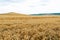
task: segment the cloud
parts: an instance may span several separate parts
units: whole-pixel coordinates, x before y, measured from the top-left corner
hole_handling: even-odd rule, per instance
[[[39,0],[9,0],[9,2],[5,1],[7,2],[1,2],[0,5],[0,13],[7,12],[17,12],[25,14],[33,14],[36,13],[34,14],[41,13],[49,13],[60,12],[60,0],[48,0],[44,1],[44,0],[43,1]],[[18,3],[18,1],[19,1],[19,2]],[[3,5],[2,6],[2,4],[3,4]]]
[[[49,2],[51,0],[39,0],[42,2]]]

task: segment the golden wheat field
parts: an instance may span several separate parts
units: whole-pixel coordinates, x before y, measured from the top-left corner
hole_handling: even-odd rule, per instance
[[[14,14],[10,15],[12,14],[0,14],[0,40],[60,40],[60,16],[34,16],[20,15],[16,15],[18,14],[12,15]]]

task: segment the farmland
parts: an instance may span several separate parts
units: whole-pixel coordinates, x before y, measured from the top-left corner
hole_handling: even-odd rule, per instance
[[[26,16],[16,15],[0,15],[0,40],[60,40],[60,16],[37,16],[39,17],[35,16],[28,16],[24,15]]]

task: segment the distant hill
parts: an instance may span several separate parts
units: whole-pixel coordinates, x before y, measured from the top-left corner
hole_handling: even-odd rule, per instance
[[[9,12],[10,13],[6,13],[0,14],[1,15],[10,15],[13,16],[11,15],[15,16],[13,15],[24,16],[29,16],[21,13]]]
[[[47,15],[60,15],[60,13],[44,13],[42,14],[32,14],[30,15],[36,16]]]
[[[60,15],[60,13],[51,13],[51,15]]]

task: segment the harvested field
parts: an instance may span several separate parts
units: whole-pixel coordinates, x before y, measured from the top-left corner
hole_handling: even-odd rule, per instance
[[[0,40],[60,40],[60,16],[37,16],[39,17],[35,16],[25,16],[11,15],[7,16],[9,15],[0,15]]]

